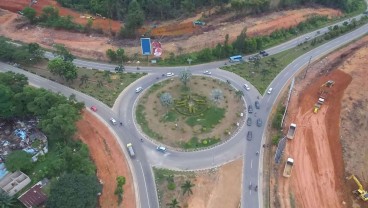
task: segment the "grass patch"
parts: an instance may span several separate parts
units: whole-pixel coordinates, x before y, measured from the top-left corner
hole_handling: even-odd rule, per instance
[[[158,139],[162,139],[162,136],[161,136],[152,130],[148,127],[148,122],[145,117],[146,116],[145,111],[145,109],[143,105],[139,104],[137,107],[136,112],[136,116],[137,122],[140,126],[143,132],[149,136],[149,137]]]
[[[186,122],[188,125],[193,127],[194,126],[199,125],[203,128],[208,129],[206,130],[211,129],[220,122],[222,118],[223,118],[225,113],[225,109],[221,108],[214,107],[210,107],[207,111],[203,113],[198,117],[199,116],[195,116],[189,117],[186,121]]]
[[[38,75],[52,80],[76,90],[82,92],[91,96],[99,100],[109,106],[112,107],[116,99],[121,92],[129,85],[138,79],[147,74],[145,73],[114,73],[106,71],[99,71],[95,69],[78,68],[78,78],[72,82],[67,82],[63,79],[57,75],[53,75],[47,68],[47,62],[48,61],[44,60],[39,63],[35,65],[31,66],[23,66],[26,70]],[[81,77],[88,77],[86,81],[81,81],[84,79]]]
[[[177,119],[177,115],[174,111],[170,111],[167,113],[166,114],[163,119],[164,122],[175,122]]]
[[[220,142],[221,139],[219,138],[212,138],[202,139],[200,140],[196,137],[192,137],[189,141],[182,144],[182,148],[187,149],[191,149],[202,148],[206,147],[211,146],[219,142]]]

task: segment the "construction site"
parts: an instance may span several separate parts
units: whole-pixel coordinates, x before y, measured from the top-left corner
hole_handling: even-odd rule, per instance
[[[361,208],[368,207],[368,167],[365,162],[368,155],[367,141],[368,131],[367,115],[368,109],[363,103],[368,102],[368,83],[364,80],[368,75],[368,36],[345,47],[310,65],[308,69],[300,74],[295,80],[295,84],[291,92],[291,96],[284,125],[285,138],[286,144],[279,163],[272,162],[270,184],[270,197],[271,207],[283,207],[290,208],[294,207],[313,208],[318,207],[351,208]]]

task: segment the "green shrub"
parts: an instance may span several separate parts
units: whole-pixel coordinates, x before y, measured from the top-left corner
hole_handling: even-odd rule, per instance
[[[169,184],[168,182],[167,188],[170,190],[175,190],[176,186],[176,184],[171,182]]]

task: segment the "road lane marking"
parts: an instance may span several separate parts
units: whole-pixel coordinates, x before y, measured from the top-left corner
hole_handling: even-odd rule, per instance
[[[251,160],[251,170],[252,168],[252,164],[253,160]]]
[[[146,191],[146,195],[148,204],[148,207],[150,208],[149,194],[148,193],[147,184],[145,179],[145,175],[144,174],[142,165],[140,161],[138,161],[140,165],[143,176],[145,187]]]

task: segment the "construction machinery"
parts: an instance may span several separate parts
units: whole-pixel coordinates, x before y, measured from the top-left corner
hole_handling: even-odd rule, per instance
[[[364,189],[362,185],[358,179],[353,175],[351,175],[351,176],[347,178],[349,180],[353,178],[355,182],[358,186],[358,189],[353,191],[354,194],[358,196],[358,198],[362,199],[364,201],[368,201],[368,192],[365,190]]]
[[[319,112],[318,111],[324,103],[328,93],[330,92],[325,87],[330,88],[336,83],[332,80],[329,80],[322,85],[321,86],[319,90],[319,97],[317,102],[314,106],[314,108],[313,112],[315,113]]]

